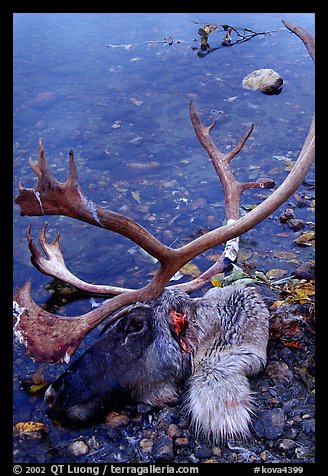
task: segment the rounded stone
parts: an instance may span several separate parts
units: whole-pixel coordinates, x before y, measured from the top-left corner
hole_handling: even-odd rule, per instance
[[[286,384],[290,383],[293,379],[293,374],[286,363],[278,361],[273,361],[268,364],[268,365],[266,369],[266,372],[268,376],[272,379],[275,384]]]
[[[254,422],[254,429],[256,433],[259,437],[263,437],[272,440],[276,440],[282,437],[284,430],[284,424],[285,426],[284,417],[284,413],[283,409],[279,408],[274,408],[272,409],[268,409],[261,412],[258,417]]]
[[[106,424],[107,424],[111,427],[117,429],[122,428],[128,424],[129,422],[129,418],[128,416],[124,414],[120,414],[113,411],[106,416]]]
[[[88,453],[89,449],[87,445],[84,441],[80,440],[78,440],[71,443],[70,444],[68,448],[70,453],[74,455],[75,456],[79,456],[84,455]]]
[[[155,440],[152,449],[152,454],[155,461],[156,462],[163,462],[172,461],[174,458],[173,440],[168,436],[165,435]]]
[[[271,69],[260,69],[254,71],[245,77],[242,82],[243,88],[248,89],[255,90],[259,90],[263,92],[268,94],[276,92],[280,89],[283,83],[283,80],[279,74],[275,71]]]

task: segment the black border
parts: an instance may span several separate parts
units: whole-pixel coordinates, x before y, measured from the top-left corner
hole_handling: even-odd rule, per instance
[[[2,117],[1,132],[3,136],[1,141],[2,163],[2,172],[6,176],[0,178],[5,187],[1,194],[2,202],[2,220],[1,235],[2,253],[6,258],[2,267],[2,278],[1,294],[6,297],[2,301],[0,360],[2,367],[1,377],[2,385],[1,393],[6,401],[0,406],[1,422],[1,452],[0,467],[8,467],[9,471],[3,470],[4,474],[13,474],[12,448],[12,377],[13,373],[12,362],[12,294],[13,272],[12,259],[13,253],[9,254],[8,247],[12,247],[12,229],[13,179],[11,163],[13,138],[13,13],[61,12],[70,13],[96,13],[111,10],[107,13],[125,12],[121,9],[113,11],[111,3],[95,1],[88,8],[86,3],[78,5],[67,1],[62,5],[58,2],[20,1],[7,2],[2,1],[0,7],[0,18],[1,50],[3,57],[1,72],[2,98]],[[317,244],[316,287],[317,304],[316,361],[316,462],[307,464],[238,464],[234,464],[234,469],[240,468],[243,475],[254,474],[254,466],[273,467],[277,468],[299,466],[304,468],[304,474],[309,474],[324,462],[324,442],[322,436],[325,429],[322,418],[324,395],[323,378],[326,371],[324,346],[326,337],[324,326],[328,319],[324,311],[325,307],[323,300],[325,283],[321,253],[325,245],[325,220],[319,220],[326,215],[326,199],[324,191],[326,153],[322,150],[324,142],[321,138],[321,131],[326,121],[324,113],[320,106],[326,94],[324,86],[320,84],[324,77],[323,69],[325,61],[320,62],[320,58],[327,56],[325,39],[320,36],[325,34],[325,13],[321,2],[284,2],[279,9],[292,13],[307,12],[316,14],[316,113],[318,117],[316,134],[318,138],[316,150],[316,194],[318,195],[316,211]],[[219,5],[221,12],[237,11],[250,13],[264,11],[264,4],[256,1],[251,4],[233,2],[229,4]],[[139,11],[135,13],[154,11],[153,5],[142,6],[138,2]],[[158,12],[171,13],[185,12],[185,8],[175,5],[175,12],[171,10]],[[220,469],[230,470],[233,463],[225,463]],[[45,474],[50,474],[50,464],[43,464],[46,468]],[[129,12],[134,12],[132,5],[125,5]],[[204,465],[199,465],[199,474],[208,470],[200,468]],[[22,474],[27,474],[23,469],[30,465],[22,464],[23,470]],[[267,13],[272,12],[269,2]],[[159,7],[170,7],[170,4],[164,4]],[[206,10],[211,10],[210,4]],[[63,474],[67,474],[64,467]],[[108,469],[106,474],[111,474]],[[104,468],[102,464],[97,466]]]

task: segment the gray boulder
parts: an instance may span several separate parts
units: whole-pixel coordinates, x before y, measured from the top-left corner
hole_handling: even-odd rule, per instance
[[[281,77],[278,73],[271,69],[260,69],[254,71],[245,77],[242,82],[243,88],[248,89],[255,90],[259,90],[265,93],[270,94],[277,92],[281,87],[283,83],[283,79]]]

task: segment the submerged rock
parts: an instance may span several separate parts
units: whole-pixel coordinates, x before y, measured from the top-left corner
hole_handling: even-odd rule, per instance
[[[251,73],[244,78],[242,84],[245,89],[259,90],[265,93],[270,94],[277,93],[280,89],[283,83],[283,79],[281,77],[278,73],[271,69],[259,69],[261,70],[256,70]]]

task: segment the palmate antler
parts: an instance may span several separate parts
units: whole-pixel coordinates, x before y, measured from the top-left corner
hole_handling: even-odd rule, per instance
[[[104,295],[116,295],[97,308],[81,316],[71,317],[56,316],[42,309],[32,300],[30,292],[30,282],[26,283],[14,296],[15,333],[27,349],[27,354],[37,361],[56,363],[68,360],[88,332],[105,320],[117,309],[137,301],[143,301],[157,297],[177,271],[184,265],[203,252],[220,244],[226,243],[224,252],[216,263],[195,280],[175,286],[189,293],[205,283],[215,274],[224,270],[227,262],[235,261],[238,253],[238,237],[265,219],[292,195],[303,181],[314,160],[314,117],[311,124],[305,143],[293,168],[283,183],[263,202],[245,216],[239,218],[239,206],[241,194],[249,188],[272,188],[275,184],[270,178],[260,179],[255,182],[238,182],[232,172],[231,161],[241,150],[253,129],[253,124],[233,150],[226,154],[222,153],[214,143],[210,133],[216,122],[208,126],[203,125],[190,101],[190,117],[198,139],[210,157],[221,181],[224,191],[227,225],[215,229],[186,245],[176,249],[168,247],[155,238],[151,233],[134,221],[122,215],[103,208],[87,198],[79,185],[73,150],[69,154],[69,176],[65,183],[58,182],[46,165],[42,140],[39,140],[38,153],[38,162],[29,161],[31,167],[38,177],[37,186],[33,189],[23,188],[21,183],[16,201],[21,207],[21,215],[35,216],[46,215],[65,215],[123,235],[130,239],[159,261],[159,268],[154,277],[147,285],[139,289],[127,289],[104,285],[94,285],[80,280],[67,269],[59,245],[59,234],[50,245],[45,238],[46,223],[42,228],[39,241],[46,257],[40,253],[31,236],[29,226],[27,233],[32,262],[41,272],[60,279],[85,292]],[[285,21],[285,26],[301,38],[314,61],[314,40],[307,32]]]

